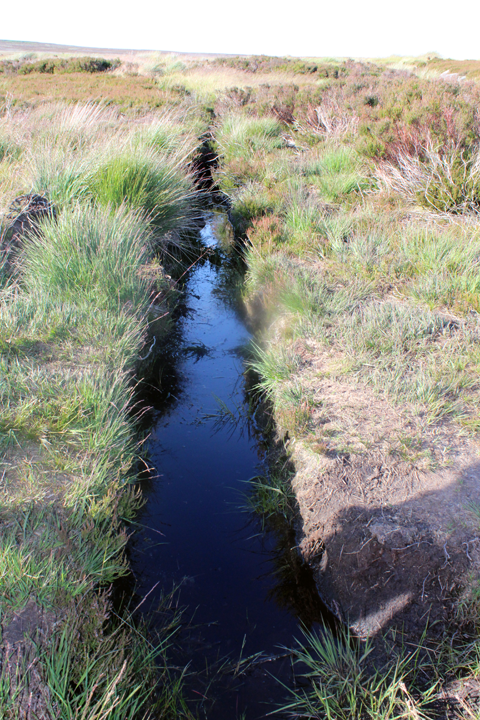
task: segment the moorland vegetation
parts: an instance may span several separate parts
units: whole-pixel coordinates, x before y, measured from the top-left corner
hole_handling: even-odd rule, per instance
[[[2,250],[1,355],[2,553],[1,558],[3,654],[0,681],[1,717],[137,718],[147,705],[164,717],[184,716],[175,679],[159,678],[171,628],[153,646],[139,628],[133,634],[128,619],[117,620],[107,591],[112,582],[126,574],[125,547],[128,538],[127,527],[141,501],[135,486],[140,450],[135,385],[147,338],[154,333],[159,339],[168,328],[171,285],[160,262],[162,253],[181,242],[181,232],[190,227],[198,212],[198,196],[189,167],[197,142],[193,131],[170,118],[145,115],[138,121],[127,122],[116,111],[89,104],[71,106],[53,105],[2,117],[2,205],[5,210]],[[16,234],[12,222],[27,212],[32,195],[48,197],[51,211]],[[35,637],[28,643],[21,642],[25,627]],[[14,216],[7,210],[17,197]]]
[[[200,144],[208,142],[219,158],[213,181],[228,200],[233,225],[245,248],[244,301],[259,337],[251,364],[259,376],[258,389],[268,396],[275,425],[298,472],[292,481],[277,476],[254,487],[259,513],[292,512],[294,492],[302,551],[342,603],[357,640],[308,635],[294,653],[306,681],[281,711],[289,718],[478,718],[478,463],[480,335],[480,133],[478,63],[449,64],[435,57],[374,61],[249,58],[198,59],[149,54],[92,73],[89,64],[58,74],[67,59],[5,57],[2,67],[29,67],[0,75],[3,106],[0,128],[0,206],[3,214],[0,345],[2,488],[2,657],[0,703],[5,717],[85,718],[188,717],[178,678],[168,666],[169,625],[155,645],[125,617],[116,621],[106,588],[127,570],[124,554],[128,525],[141,501],[135,489],[138,452],[135,385],[147,336],[166,332],[172,286],[162,267],[162,251],[181,240],[181,231],[193,223],[200,202],[191,171]],[[12,201],[32,193],[45,197],[53,209],[22,237],[12,236]],[[325,571],[326,556],[345,578],[390,557],[375,586],[385,603],[372,606],[371,576],[364,571],[353,594]],[[36,630],[35,641],[15,642],[20,626]],[[354,609],[362,592],[369,599],[363,613]],[[362,632],[378,638],[364,643]]]

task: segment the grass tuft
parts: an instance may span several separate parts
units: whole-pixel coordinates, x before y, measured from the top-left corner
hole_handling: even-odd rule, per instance
[[[147,286],[138,273],[148,256],[150,241],[147,224],[137,213],[128,211],[125,207],[100,209],[83,205],[78,205],[70,209],[64,210],[58,218],[42,222],[42,234],[30,236],[21,258],[22,285],[31,293],[60,298],[65,302],[86,299],[103,308],[119,309],[128,302],[136,310],[145,305]]]
[[[295,664],[301,668],[300,676],[307,684],[304,689],[290,691],[293,699],[279,710],[285,717],[314,720],[392,720],[396,718],[408,718],[412,720],[429,717],[422,710],[431,703],[436,687],[436,681],[419,690],[419,649],[398,656],[386,666],[377,670],[368,662],[373,646],[355,640],[347,629],[339,631],[335,637],[327,627],[317,632],[304,632],[304,640],[293,650]]]
[[[170,231],[189,227],[195,216],[195,202],[197,194],[193,188],[192,180],[173,162],[150,150],[132,149],[102,160],[88,178],[87,183],[89,192],[99,205],[117,208],[124,205],[143,213],[162,235]]]

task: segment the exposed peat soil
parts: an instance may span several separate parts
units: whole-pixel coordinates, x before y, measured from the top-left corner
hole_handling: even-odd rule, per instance
[[[251,337],[232,298],[230,277],[236,262],[218,247],[215,235],[216,217],[211,215],[201,233],[201,242],[210,252],[191,269],[186,284],[185,310],[175,330],[178,335],[174,364],[164,369],[161,400],[154,404],[151,432],[147,446],[148,463],[153,469],[143,488],[147,504],[137,521],[142,525],[131,542],[131,565],[139,598],[145,597],[142,612],[153,612],[163,594],[179,587],[179,603],[185,609],[179,664],[189,662],[188,699],[196,702],[201,716],[213,720],[263,717],[283,699],[285,691],[272,675],[288,684],[291,678],[291,660],[287,650],[301,634],[299,624],[309,627],[322,618],[322,606],[310,571],[295,549],[295,534],[288,524],[277,523],[268,531],[263,531],[260,522],[245,510],[250,478],[267,473],[266,443],[249,410],[249,398],[245,383],[242,349]],[[259,653],[251,662],[237,663]],[[153,392],[149,402],[160,394]]]

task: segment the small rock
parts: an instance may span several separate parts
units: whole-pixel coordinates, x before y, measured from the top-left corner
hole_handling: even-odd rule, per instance
[[[385,521],[373,523],[369,528],[372,537],[378,541],[382,545],[390,547],[396,546],[403,547],[414,542],[416,535],[416,528],[409,526],[404,526]]]

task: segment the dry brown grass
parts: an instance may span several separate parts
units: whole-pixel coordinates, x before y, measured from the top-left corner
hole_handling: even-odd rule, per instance
[[[439,75],[444,74],[448,76],[456,75],[460,77],[464,77],[470,80],[480,80],[480,60],[457,60],[437,58],[434,58],[427,62],[426,68],[430,73]]]
[[[15,105],[37,105],[52,102],[85,102],[86,98],[100,101],[106,104],[116,104],[122,108],[159,107],[176,103],[175,96],[161,89],[154,80],[141,76],[104,74],[100,75],[79,73],[67,76],[45,75],[14,76],[2,78],[0,82],[0,100],[9,94],[10,102]],[[178,104],[182,101],[183,97],[178,96]]]

